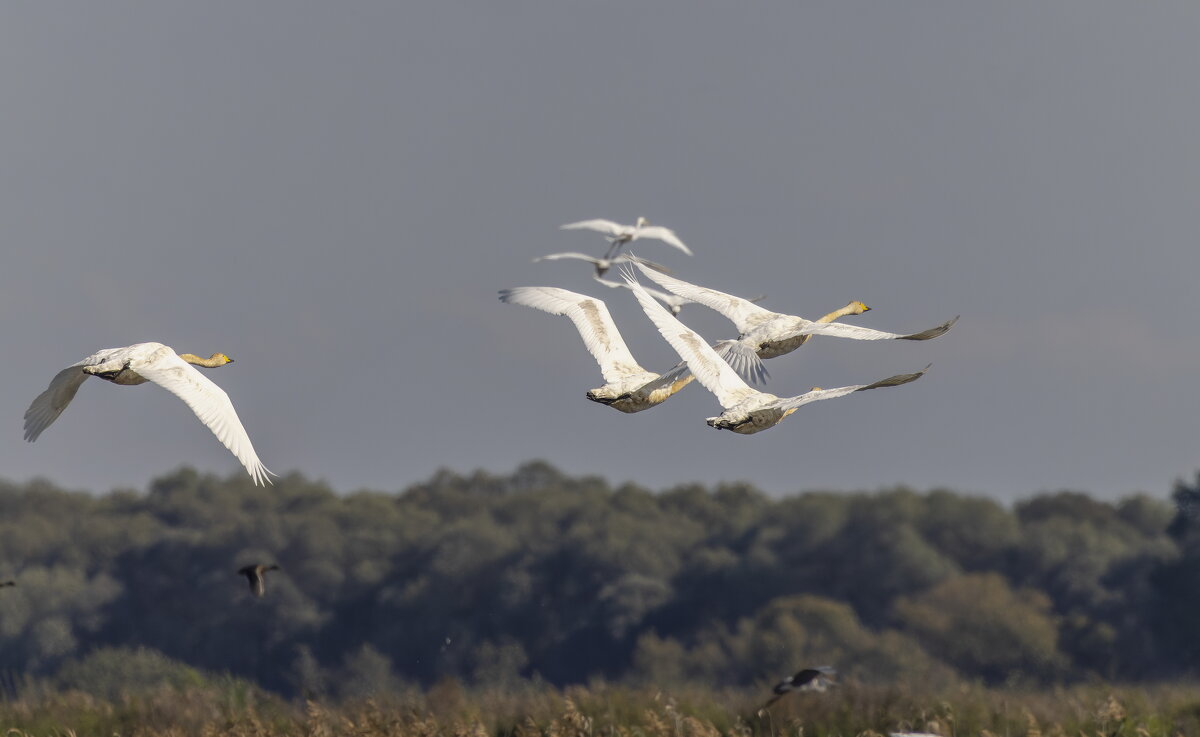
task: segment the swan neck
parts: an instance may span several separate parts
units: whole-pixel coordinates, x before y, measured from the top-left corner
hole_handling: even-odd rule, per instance
[[[827,324],[835,321],[842,317],[849,315],[852,311],[851,306],[846,306],[825,315],[817,319],[815,322]]]
[[[221,366],[225,364],[226,360],[218,354],[214,354],[211,358],[202,358],[193,354],[187,353],[183,353],[178,356],[187,363],[203,367],[210,368]]]

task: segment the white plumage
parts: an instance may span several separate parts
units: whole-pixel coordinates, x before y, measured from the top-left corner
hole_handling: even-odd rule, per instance
[[[782,398],[772,394],[755,390],[743,381],[729,364],[694,331],[687,327],[665,309],[639,285],[630,273],[625,278],[644,311],[662,335],[689,367],[699,383],[714,394],[724,410],[721,415],[706,419],[709,425],[718,429],[728,429],[741,434],[752,434],[773,427],[801,406],[812,402],[841,397],[854,392],[905,384],[920,378],[928,368],[916,373],[896,375],[871,384],[846,386],[829,389],[815,389],[802,395]]]
[[[120,348],[102,350],[57,373],[46,390],[34,399],[24,416],[24,434],[27,441],[35,441],[46,428],[54,422],[70,403],[80,387],[90,375],[121,385],[136,385],[152,381],[183,400],[226,448],[241,462],[256,484],[269,485],[269,471],[260,461],[228,395],[219,387],[193,367],[190,363],[212,367],[233,361],[222,354],[215,354],[209,359],[202,359],[190,354],[179,354],[162,343],[148,342]]]
[[[601,300],[560,288],[550,287],[519,287],[500,291],[501,302],[527,306],[555,315],[566,316],[574,323],[587,349],[599,364],[606,385],[587,392],[587,398],[627,413],[638,412],[660,404],[693,380],[685,364],[680,364],[663,374],[647,371],[636,362],[612,319],[605,303]]]
[[[689,255],[694,254],[670,228],[650,225],[645,217],[638,217],[634,225],[626,225],[603,219],[594,219],[570,223],[560,226],[560,229],[569,230],[586,229],[604,234],[611,245],[604,258],[610,258],[626,245],[640,238],[650,238],[659,240]]]
[[[615,265],[631,262],[633,259],[625,255],[617,255],[610,258],[600,258],[577,252],[559,252],[534,258],[533,262],[560,260],[579,260],[587,262],[593,265],[596,277],[601,277]],[[669,273],[669,269],[659,264],[642,259],[642,262],[659,270]]]
[[[738,341],[750,347],[761,359],[772,358],[791,352],[807,341],[809,335],[824,335],[861,340],[901,340],[922,341],[941,336],[954,325],[958,317],[925,331],[908,334],[891,333],[847,324],[822,323],[787,314],[771,312],[743,298],[689,283],[637,264],[646,276],[670,292],[718,311],[734,323],[739,332]]]

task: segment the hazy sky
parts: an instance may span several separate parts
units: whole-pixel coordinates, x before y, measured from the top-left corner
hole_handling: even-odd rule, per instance
[[[770,492],[939,485],[1006,498],[1066,487],[1112,496],[1140,490],[1161,494],[1200,465],[1197,316],[1200,301],[1200,4],[1176,2],[789,2],[757,6],[684,2],[17,3],[0,6],[0,329],[7,351],[0,401],[0,475],[97,490],[137,486],[184,463],[225,475],[241,467],[167,391],[91,383],[35,445],[21,441],[21,414],[57,371],[98,349],[152,340],[194,353],[228,352],[237,363],[208,373],[231,395],[263,461],[276,472],[301,471],[341,489],[399,489],[443,467],[507,472],[524,459],[545,458],[565,470],[662,487],[688,481],[747,480]],[[931,343],[865,343],[821,338],[767,365],[781,396],[934,366],[917,384],[806,406],[777,428],[747,438],[707,427],[717,402],[697,385],[655,410],[627,416],[583,398],[601,376],[568,320],[497,302],[500,287],[555,285],[603,297],[640,363],[657,371],[676,360],[627,293],[594,286],[583,263],[530,263],[552,250],[604,250],[600,237],[557,230],[558,224],[598,216],[630,222],[640,214],[675,229],[697,254],[691,258],[649,241],[636,250],[691,281],[745,296],[767,293],[766,308],[813,317],[858,298],[875,308],[854,323],[886,330],[921,330],[961,313],[956,329]],[[731,322],[693,305],[680,316],[708,338],[733,337]]]

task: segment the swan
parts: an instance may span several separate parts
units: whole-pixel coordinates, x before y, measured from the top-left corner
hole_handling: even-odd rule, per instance
[[[591,263],[595,269],[595,277],[601,277],[615,265],[632,261],[627,255],[618,255],[611,258],[599,258],[576,252],[562,252],[549,254],[532,259],[533,262],[567,259],[580,260]],[[643,262],[665,273],[671,273],[668,268],[656,263],[643,260]]]
[[[958,316],[929,330],[910,334],[892,333],[851,325],[812,321],[796,316],[768,311],[743,298],[691,284],[654,270],[641,268],[645,275],[668,291],[714,309],[733,321],[739,332],[738,341],[748,345],[763,359],[778,357],[794,350],[807,341],[810,335],[825,335],[862,340],[905,340],[920,341],[932,339],[945,333],[957,322]],[[858,304],[866,311],[866,306],[860,303],[851,303],[851,308]]]
[[[673,230],[662,226],[651,226],[645,217],[638,217],[634,225],[625,225],[604,219],[594,219],[570,223],[560,226],[564,230],[574,230],[583,229],[603,233],[611,245],[604,258],[610,258],[621,250],[626,244],[644,237],[660,240],[688,255],[693,255],[692,251],[680,240]]]
[[[734,339],[720,342],[714,346],[722,359],[731,364],[737,373],[754,385],[765,383],[769,375],[758,354],[747,345]],[[829,324],[843,317],[862,314],[871,309],[865,303],[856,300],[813,321],[822,324]],[[672,315],[678,315],[683,305],[691,303],[689,299],[643,285],[643,289],[666,306],[670,310]],[[625,282],[618,282],[593,276],[594,280],[610,288],[629,288]],[[755,303],[765,299],[764,294],[747,301]],[[804,334],[799,341],[800,346],[812,336]]]
[[[214,353],[208,360],[189,353],[179,354],[163,343],[147,342],[120,348],[102,350],[57,373],[46,390],[35,398],[24,415],[24,438],[32,443],[67,407],[84,381],[91,375],[119,385],[132,386],[150,381],[166,389],[184,401],[227,449],[240,461],[257,485],[268,485],[270,472],[260,461],[227,393],[191,366],[215,367],[234,362],[224,354]]]
[[[281,570],[280,566],[276,564],[266,565],[262,564],[246,565],[237,571],[237,573],[246,577],[250,588],[254,595],[261,598],[265,595],[265,572],[275,570]]]
[[[816,388],[802,395],[782,398],[772,394],[755,390],[743,381],[728,363],[694,331],[688,328],[651,297],[629,272],[623,275],[643,309],[660,333],[682,358],[701,385],[714,394],[724,410],[721,415],[706,419],[709,425],[717,429],[727,429],[740,434],[753,434],[777,425],[802,405],[812,402],[840,397],[854,392],[905,384],[920,378],[929,367],[915,373],[895,375],[871,384],[846,386],[829,389]]]
[[[690,383],[694,379],[683,362],[663,374],[650,372],[638,365],[625,343],[602,300],[555,287],[519,287],[500,291],[500,300],[505,303],[521,305],[570,318],[579,332],[587,349],[599,364],[606,385],[586,392],[588,399],[614,408],[625,413],[635,413],[658,405]]]

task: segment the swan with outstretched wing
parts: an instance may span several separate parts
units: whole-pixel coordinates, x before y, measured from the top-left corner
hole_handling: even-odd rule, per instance
[[[587,398],[626,413],[639,412],[660,404],[692,381],[693,377],[682,362],[663,374],[647,371],[636,362],[612,319],[605,303],[601,300],[556,287],[519,287],[500,291],[500,300],[505,303],[522,305],[555,315],[568,317],[576,327],[587,349],[599,365],[606,385],[587,391]]]
[[[688,283],[677,278],[637,264],[648,278],[670,292],[718,311],[734,323],[739,332],[738,341],[750,347],[762,359],[780,356],[795,350],[813,335],[823,335],[861,340],[897,340],[922,341],[935,338],[947,332],[958,321],[956,317],[928,330],[909,334],[891,333],[853,325],[808,320],[802,317],[769,311],[748,300],[722,292]],[[866,305],[852,302],[850,306],[859,305],[866,311]]]
[[[62,414],[86,379],[91,375],[119,385],[131,386],[151,382],[157,384],[183,400],[226,448],[241,462],[256,484],[267,485],[271,473],[260,461],[228,395],[192,366],[215,367],[233,363],[226,355],[216,352],[208,360],[191,354],[179,354],[162,343],[147,342],[120,348],[102,350],[59,372],[52,380],[48,388],[34,399],[24,416],[24,437],[32,443]]]
[[[600,258],[577,252],[559,252],[534,258],[533,262],[560,260],[578,260],[590,263],[595,270],[595,277],[602,277],[615,265],[631,262],[632,258],[626,255],[617,255],[611,258]],[[646,264],[665,273],[671,273],[667,267],[653,262],[642,260]]]
[[[661,226],[650,225],[646,217],[638,217],[634,225],[626,225],[603,219],[594,219],[575,222],[559,226],[564,230],[589,230],[603,234],[611,245],[606,253],[604,258],[611,258],[628,244],[641,238],[657,239],[689,255],[693,255],[691,251],[672,229]]]
[[[641,306],[661,334],[689,367],[696,380],[714,395],[724,410],[719,416],[707,418],[707,423],[717,429],[727,429],[740,434],[753,434],[777,425],[801,406],[812,402],[836,398],[860,391],[902,385],[919,379],[929,367],[915,373],[895,375],[871,384],[846,386],[828,389],[815,389],[799,396],[783,397],[753,389],[738,374],[700,335],[679,321],[646,292],[630,272],[623,275]]]

